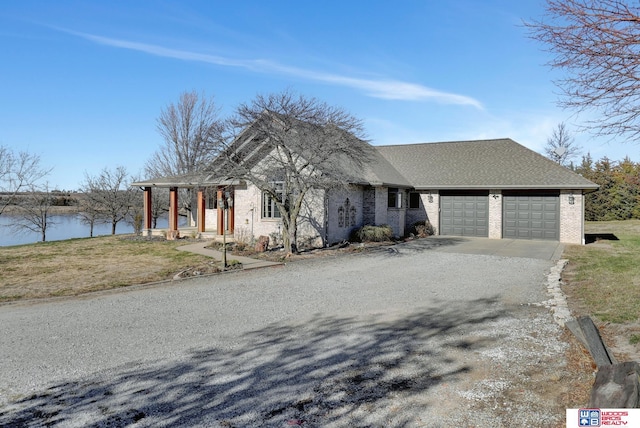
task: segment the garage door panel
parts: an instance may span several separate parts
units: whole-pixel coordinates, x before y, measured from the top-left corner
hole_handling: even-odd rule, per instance
[[[503,200],[503,237],[507,238],[524,239],[534,239],[559,240],[559,195],[541,195],[523,194],[521,195],[504,195]]]
[[[468,236],[488,236],[488,191],[485,195],[474,194],[476,195],[454,194],[449,195],[441,194],[441,235]]]

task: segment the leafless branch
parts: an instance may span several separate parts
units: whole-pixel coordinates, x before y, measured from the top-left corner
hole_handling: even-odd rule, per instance
[[[355,182],[357,174],[373,155],[373,150],[364,140],[364,133],[361,121],[341,108],[331,106],[314,98],[310,98],[287,91],[264,96],[259,94],[251,103],[240,105],[230,123],[236,132],[232,143],[225,151],[225,162],[215,164],[218,173],[222,171],[226,175],[249,180],[274,200],[282,216],[285,245],[292,252],[296,252],[297,221],[305,197],[310,189],[327,189],[337,186],[347,186]]]
[[[45,169],[40,164],[40,158],[38,155],[23,151],[17,153],[4,146],[0,146],[0,216],[6,208],[6,207],[14,203],[14,199],[17,193],[35,186],[38,182],[49,174],[52,169]]]
[[[51,209],[55,203],[55,198],[50,191],[49,185],[46,184],[40,187],[34,185],[30,186],[29,191],[19,199],[18,210],[15,217],[15,221],[12,223],[11,227],[15,233],[32,232],[40,234],[42,243],[46,241],[46,235],[48,228],[56,223],[51,218]]]
[[[561,90],[560,106],[580,111],[594,110],[600,113],[600,117],[586,125],[598,135],[621,136],[628,140],[636,140],[640,134],[640,4],[617,0],[547,0],[546,13],[543,19],[524,24],[530,29],[532,38],[543,43],[554,56],[548,65],[566,72],[566,76],[555,82]]]
[[[575,139],[567,128],[565,123],[559,123],[553,131],[551,136],[547,139],[547,143],[545,147],[545,153],[549,158],[562,165],[568,166],[571,161],[580,155],[582,148],[575,143]]]
[[[130,210],[138,201],[136,190],[128,185],[133,180],[131,180],[125,167],[119,166],[112,170],[105,168],[96,177],[85,173],[85,179],[81,186],[84,200],[83,202],[86,215],[95,220],[111,224],[112,228],[111,234],[115,234],[117,225],[121,221],[126,219]]]

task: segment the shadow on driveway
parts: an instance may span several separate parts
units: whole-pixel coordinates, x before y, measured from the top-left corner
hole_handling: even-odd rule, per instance
[[[410,316],[393,319],[375,318],[361,319],[317,316],[300,326],[277,323],[247,334],[228,347],[198,350],[177,361],[154,363],[140,367],[126,367],[78,382],[59,384],[0,409],[0,426],[11,426],[124,426],[135,423],[139,426],[220,426],[224,427],[301,425],[308,426],[385,426],[404,427],[421,423],[427,413],[434,410],[420,397],[436,386],[453,382],[474,369],[456,356],[461,352],[472,352],[495,346],[495,339],[468,341],[463,334],[480,324],[501,318],[506,314],[497,308],[495,299],[483,299],[424,311]]]

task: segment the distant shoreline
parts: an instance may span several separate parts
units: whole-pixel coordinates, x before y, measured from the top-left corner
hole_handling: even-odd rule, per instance
[[[78,213],[78,206],[51,206],[49,209],[49,215],[67,215],[74,214]],[[15,205],[10,205],[5,208],[1,215],[20,215],[20,207]]]

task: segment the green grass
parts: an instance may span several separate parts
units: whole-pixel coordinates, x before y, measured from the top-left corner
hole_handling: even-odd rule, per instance
[[[569,259],[568,278],[570,285],[568,289],[587,311],[604,322],[620,323],[633,322],[640,320],[640,221],[630,220],[613,222],[590,222],[586,224],[587,233],[613,233],[619,240],[607,240],[597,241],[595,245],[579,246],[568,246],[565,250],[564,257]]]

